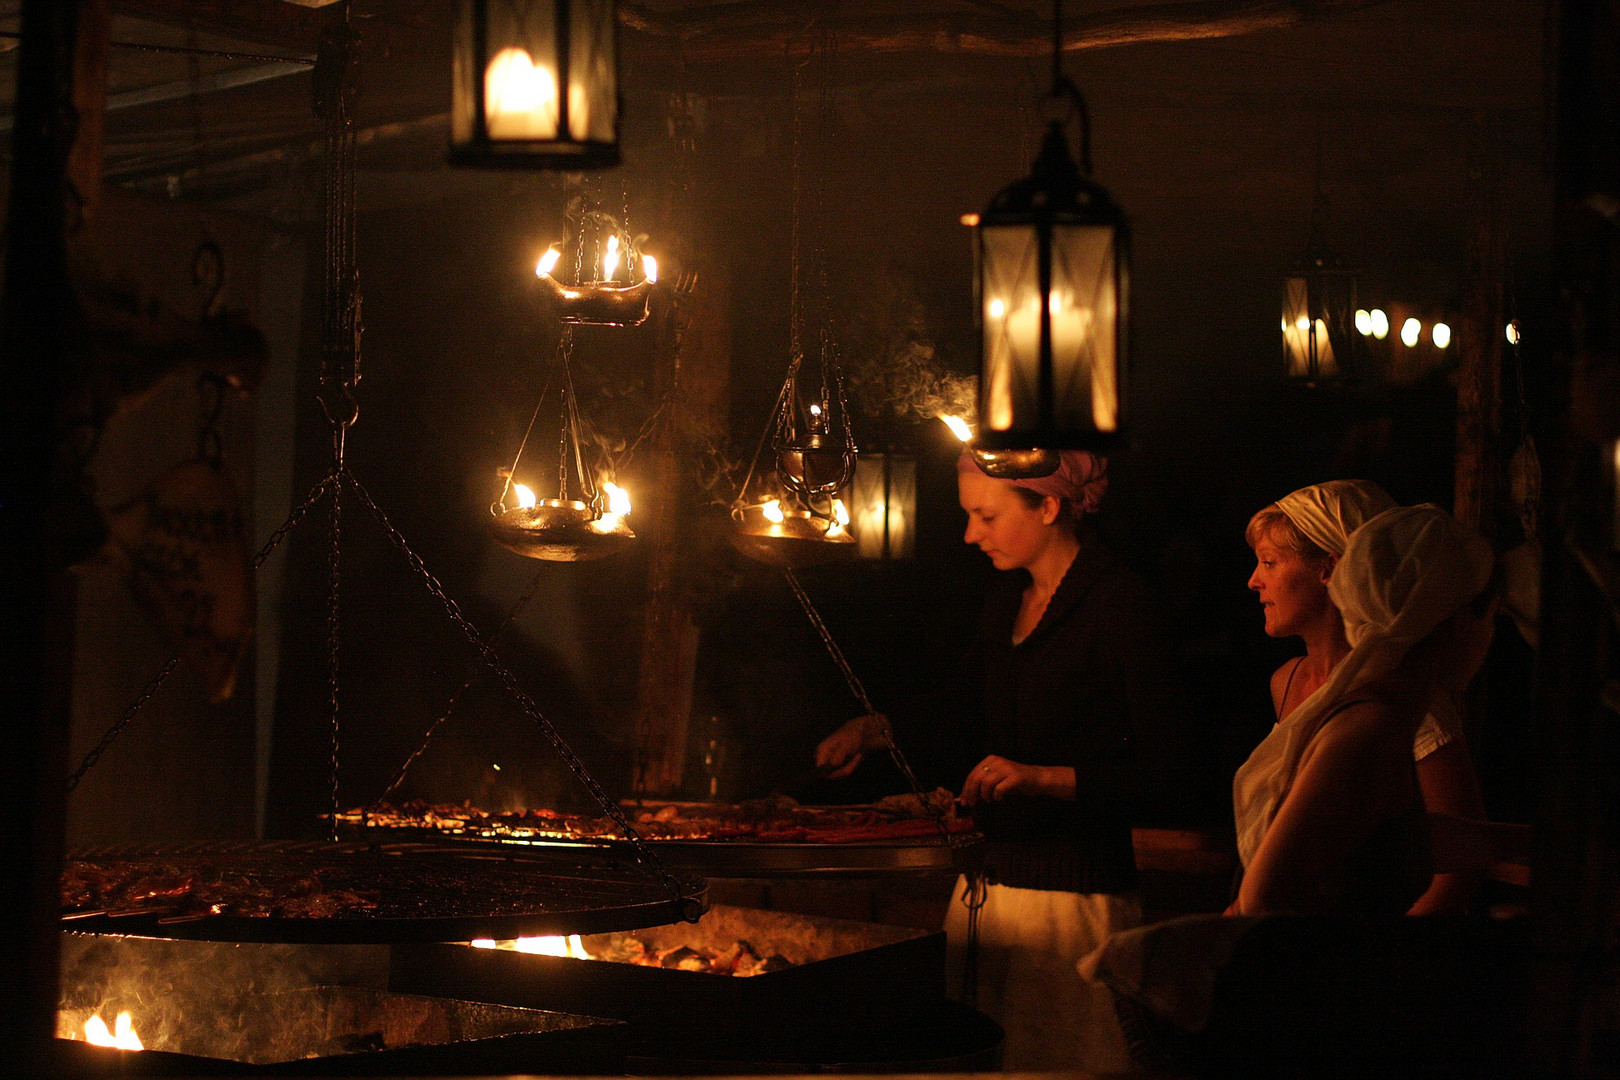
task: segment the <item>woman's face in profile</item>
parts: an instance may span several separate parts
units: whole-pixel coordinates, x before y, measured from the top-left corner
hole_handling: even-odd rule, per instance
[[[1263,537],[1255,547],[1256,567],[1248,582],[1248,587],[1255,591],[1263,609],[1266,635],[1279,638],[1297,635],[1333,610],[1327,591],[1327,581],[1331,571],[1331,561],[1308,560],[1292,549],[1281,547]]]
[[[968,520],[963,539],[967,543],[978,547],[990,558],[996,569],[1005,570],[1029,567],[1050,541],[1056,527],[1043,519],[1043,506],[1030,507],[1010,485],[975,472],[958,473],[960,501]]]

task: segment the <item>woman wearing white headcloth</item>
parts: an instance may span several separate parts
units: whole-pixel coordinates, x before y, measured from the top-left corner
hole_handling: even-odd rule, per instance
[[[1332,668],[1326,682],[1285,715],[1234,778],[1234,806],[1239,852],[1246,871],[1231,913],[1314,912],[1389,914],[1407,911],[1431,883],[1425,812],[1412,756],[1413,740],[1438,688],[1473,676],[1489,644],[1492,615],[1473,606],[1487,592],[1495,557],[1483,539],[1438,507],[1426,505],[1386,510],[1353,532],[1328,581],[1329,597],[1342,615],[1348,651]]]
[[[1276,718],[1281,723],[1318,691],[1350,649],[1342,616],[1329,594],[1329,583],[1350,536],[1363,523],[1396,505],[1393,499],[1377,485],[1363,480],[1338,480],[1299,489],[1255,514],[1245,534],[1256,555],[1256,570],[1249,581],[1264,609],[1266,632],[1273,637],[1300,636],[1305,643],[1306,654],[1283,664],[1272,676],[1271,689]],[[1414,738],[1412,750],[1426,807],[1431,811],[1474,820],[1486,817],[1468,746],[1462,735],[1457,704],[1471,673],[1453,673],[1437,691]],[[1410,911],[1416,915],[1456,913],[1464,910],[1479,887],[1478,875],[1469,873],[1438,873]]]

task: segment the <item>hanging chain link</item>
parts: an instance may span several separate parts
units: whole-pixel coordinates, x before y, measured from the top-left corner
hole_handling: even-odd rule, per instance
[[[528,718],[533,721],[570,770],[630,843],[639,861],[681,900],[687,898],[681,883],[668,871],[647,846],[618,805],[606,793],[533,700],[521,687],[512,671],[502,662],[489,643],[468,619],[358,480],[345,469],[340,478],[348,484],[446,613],[477,651],[488,668],[494,673]]]
[[[339,767],[341,736],[340,709],[340,589],[342,474],[333,486],[329,515],[328,590],[327,631],[328,635],[328,699],[330,722],[330,756],[329,769],[331,840],[337,840],[337,816],[341,809],[339,785]]]
[[[474,686],[482,672],[481,667],[466,678],[459,688],[453,693],[441,713],[428,727],[418,748],[409,755],[396,776],[372,804],[371,809],[376,810],[403,782],[411,768],[426,750],[437,731],[450,717],[461,697]],[[535,595],[546,573],[543,567],[533,578],[525,591],[507,612],[501,622],[489,636],[488,640],[492,649],[498,644],[519,613]]]
[[[85,774],[97,764],[104,753],[143,709],[178,668],[181,658],[178,653],[171,656],[159,673],[127,707],[119,719],[108,728],[96,745],[82,760],[80,765],[67,780],[66,791],[70,793],[76,788]],[[317,502],[333,479],[330,473],[321,479],[305,499],[272,534],[252,561],[253,570],[257,570],[288,534]]]
[[[793,570],[789,568],[784,570],[784,575],[805,613],[846,682],[851,692],[868,715],[877,714],[877,710]],[[891,725],[886,722],[880,727],[886,748],[893,762],[903,775],[922,808],[934,821],[944,842],[955,846],[956,841],[945,820],[945,811],[932,805],[910,765],[894,738]]]

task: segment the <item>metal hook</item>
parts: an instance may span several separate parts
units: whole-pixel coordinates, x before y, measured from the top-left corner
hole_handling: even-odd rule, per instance
[[[210,318],[217,313],[225,281],[223,251],[214,240],[204,240],[196,249],[193,256],[191,272],[193,285],[202,287],[206,294],[203,306],[203,318]]]

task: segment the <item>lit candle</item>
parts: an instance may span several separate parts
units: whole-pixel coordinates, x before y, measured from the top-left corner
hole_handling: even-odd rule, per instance
[[[558,93],[555,74],[544,65],[535,65],[528,51],[518,48],[506,48],[497,53],[485,71],[485,118],[490,137],[497,139],[552,138],[557,135],[558,113]]]

